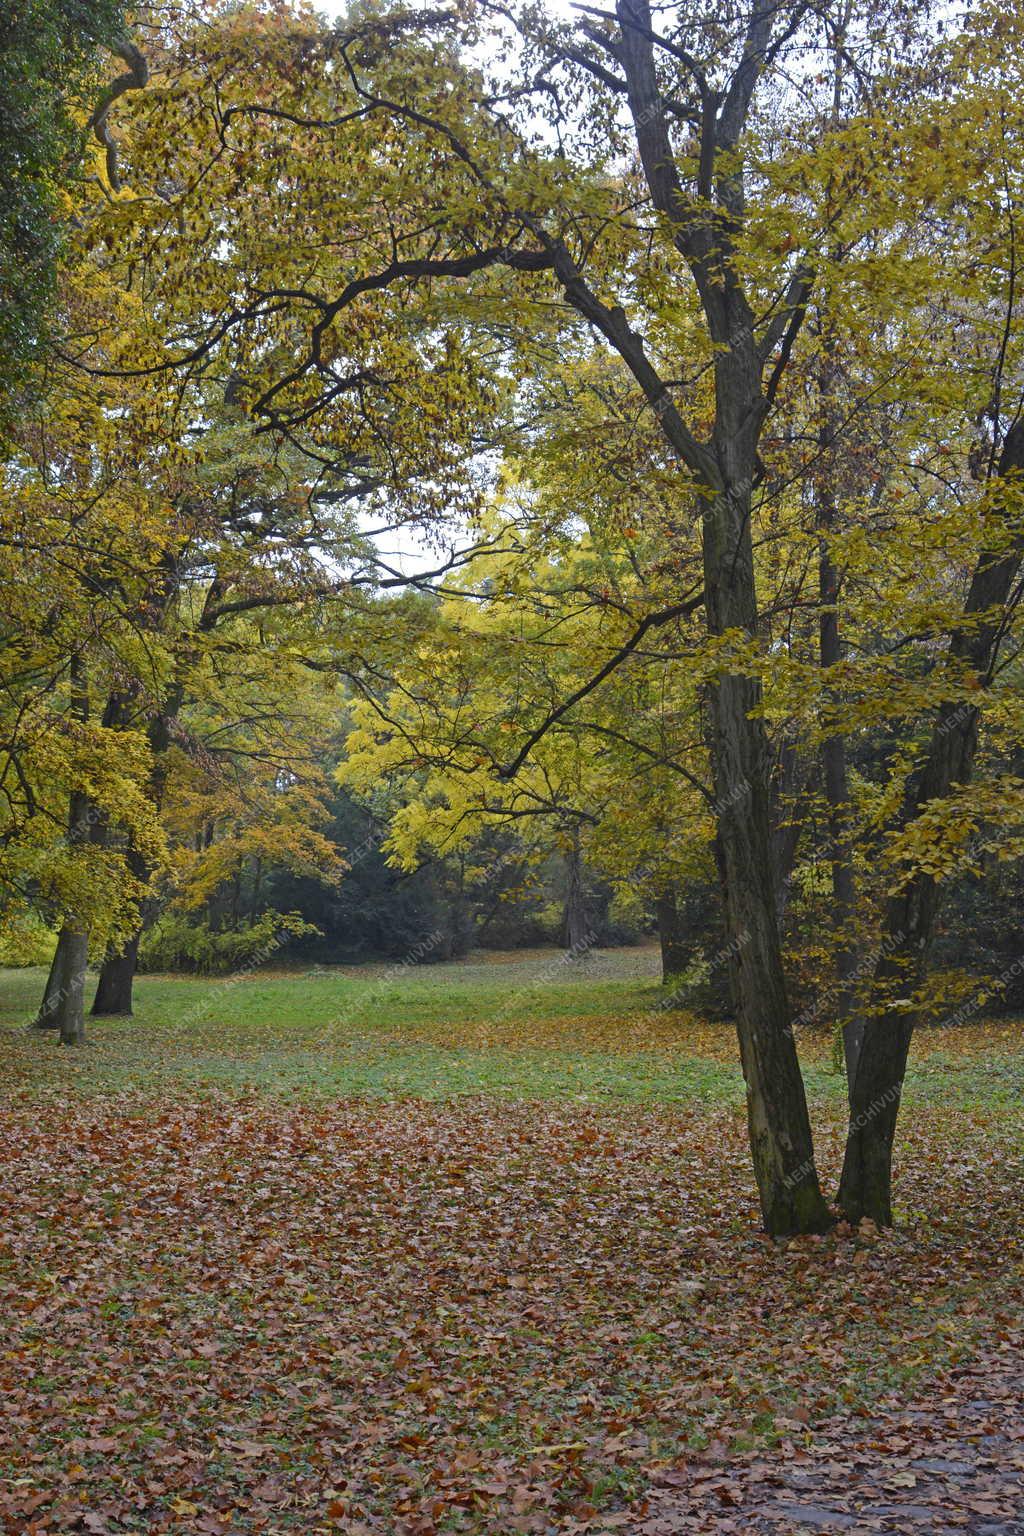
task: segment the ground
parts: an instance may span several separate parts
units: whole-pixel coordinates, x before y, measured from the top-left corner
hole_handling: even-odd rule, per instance
[[[141,978],[135,1020],[93,1022],[89,1046],[72,1052],[24,1029],[42,986],[41,971],[1,975],[0,1330],[0,1528],[11,1532],[382,1533],[641,1533],[845,1530],[1023,1532],[1024,1030],[1001,1022],[919,1034],[901,1123],[897,1229],[848,1231],[778,1246],[759,1234],[744,1132],[743,1097],[731,1030],[659,1008],[652,953],[640,949],[568,963],[548,951],[417,970],[401,966],[209,980]],[[831,1071],[829,1041],[810,1035],[800,1040],[824,1178],[834,1185],[841,1145],[843,1081]]]

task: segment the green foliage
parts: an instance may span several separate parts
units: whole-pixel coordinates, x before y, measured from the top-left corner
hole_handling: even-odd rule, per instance
[[[35,912],[23,909],[19,911],[15,909],[0,918],[0,967],[11,968],[45,965],[50,964],[56,945],[57,935],[43,923]]]
[[[0,152],[0,429],[7,429],[14,406],[11,396],[25,384],[26,376],[40,361],[71,205],[71,191],[81,176],[85,125],[99,86],[99,57],[116,36],[124,12],[119,0],[10,0],[0,16],[0,110],[3,122]]]
[[[176,971],[206,975],[215,975],[253,969],[273,963],[284,947],[305,936],[318,934],[318,930],[295,912],[267,911],[240,928],[218,931],[178,910],[163,913],[146,932],[140,950],[140,969],[152,971]]]

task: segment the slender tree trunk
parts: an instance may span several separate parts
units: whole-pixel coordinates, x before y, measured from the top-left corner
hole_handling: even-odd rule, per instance
[[[837,981],[836,1018],[842,1033],[848,1090],[850,1094],[863,1038],[864,1021],[855,1010],[854,980],[857,968],[857,954],[852,929],[855,912],[855,891],[849,829],[849,786],[845,738],[838,732],[822,741],[821,756],[826,803],[828,808],[829,854],[833,901],[832,926],[835,937],[835,960]],[[819,548],[819,656],[821,668],[828,669],[840,661],[842,653],[838,614],[838,574],[832,559],[827,537],[822,537]],[[823,528],[831,527],[835,507],[829,497],[818,515]]]
[[[942,893],[933,876],[919,871],[888,901],[882,933],[882,952],[875,969],[875,1002],[864,1022],[862,1040],[850,1092],[850,1121],[838,1201],[851,1221],[867,1216],[882,1226],[892,1223],[892,1150],[907,1061],[915,1021],[913,1012],[895,1002],[913,994],[923,977]],[[951,636],[950,656],[972,673],[980,691],[990,682],[1002,632],[1001,618],[1024,559],[1024,538],[1018,535],[1009,550],[999,553],[984,551],[978,558],[964,610],[965,626]],[[979,713],[975,705],[948,703],[941,707],[921,774],[908,790],[901,824],[908,825],[934,801],[946,797],[952,788],[970,782],[976,753]],[[1006,436],[997,471],[1001,479],[1024,472],[1024,423],[1021,419]]]
[[[683,972],[689,962],[689,948],[683,933],[678,910],[676,888],[668,887],[657,896],[656,907],[662,966],[662,982],[666,983]]]
[[[771,848],[777,915],[781,927],[789,902],[794,868],[802,829],[799,802],[807,787],[809,775],[794,737],[787,734],[780,745],[777,770],[773,780]]]
[[[100,971],[96,992],[91,1010],[92,1016],[131,1016],[133,1012],[133,982],[136,969],[140,942],[143,930],[140,926],[120,951],[108,951]]]
[[[842,1035],[848,1087],[852,1082],[863,1041],[863,1020],[856,1008],[855,982],[858,960],[852,930],[855,912],[855,890],[849,842],[848,811],[848,780],[844,739],[838,736],[827,739],[822,746],[822,762],[829,821],[830,860],[833,903],[833,931],[836,936],[835,961],[837,982],[836,1016]]]
[[[449,918],[450,940],[448,958],[461,959],[471,951],[475,937],[475,924],[474,917],[466,897],[466,874],[464,857],[459,856],[458,877],[449,907]]]
[[[710,747],[716,794],[719,868],[722,881],[730,973],[747,1098],[749,1136],[765,1229],[775,1235],[825,1230],[832,1221],[819,1187],[804,1087],[796,1051],[785,988],[771,850],[770,762],[758,680],[744,672],[722,675],[710,691]],[[757,613],[750,521],[754,454],[738,455],[744,429],[727,418],[751,412],[757,377],[752,365],[745,378],[719,364],[720,415],[727,417],[717,448],[728,489],[705,511],[703,547],[708,625],[713,636],[733,631],[757,635]]]
[[[588,928],[581,856],[578,837],[574,832],[573,844],[566,856],[567,881],[563,920],[563,937],[567,951],[573,954],[582,953],[589,947],[590,937]]]
[[[71,931],[65,923],[60,930],[38,1014],[31,1027],[42,1030],[59,1028],[58,1008],[62,986],[62,980],[67,964],[67,952],[71,937]]]
[[[864,1021],[856,1010],[856,977],[858,961],[854,932],[856,894],[850,837],[850,797],[845,736],[838,732],[822,741],[821,758],[829,828],[829,852],[833,900],[832,923],[837,984],[836,1021],[841,1031],[849,1102],[852,1106],[852,1087],[863,1042]],[[834,447],[842,429],[837,394],[836,338],[831,324],[827,287],[816,306],[823,325],[821,360],[818,383],[822,412],[818,455],[817,516],[819,535],[819,663],[823,670],[838,664],[843,654],[839,617],[839,574],[832,557],[830,537],[838,516],[835,480],[837,469]],[[833,51],[832,125],[840,123],[847,63],[838,45]],[[847,3],[836,36],[844,36],[852,13]],[[839,249],[832,249],[831,260],[837,267],[842,259]],[[835,191],[830,177],[829,196]]]

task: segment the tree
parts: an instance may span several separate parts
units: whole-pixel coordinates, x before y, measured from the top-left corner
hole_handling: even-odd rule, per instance
[[[865,1022],[850,1086],[851,1118],[839,1194],[841,1206],[853,1220],[866,1215],[881,1224],[892,1224],[891,1177],[893,1139],[914,1022],[913,1010],[907,1002],[921,982],[942,894],[940,874],[925,859],[894,889],[886,908],[883,932],[887,943],[874,971],[875,990],[884,998]],[[991,677],[1005,626],[1004,616],[1024,559],[1024,540],[1017,528],[1021,494],[1016,479],[1024,474],[1024,420],[1017,419],[1006,434],[992,483],[992,511],[1009,525],[1009,535],[979,556],[964,606],[962,623],[950,637],[949,660],[963,666],[975,689],[983,690]],[[980,707],[972,701],[942,704],[920,771],[910,781],[901,821],[906,830],[914,829],[958,787],[970,784],[977,747]]]
[[[469,181],[448,236],[462,251],[393,261],[365,280],[374,287],[447,277],[467,277],[488,267],[549,271],[568,304],[618,353],[638,384],[684,477],[702,525],[705,609],[710,636],[720,644],[719,672],[709,686],[710,746],[718,811],[717,843],[729,934],[734,943],[731,965],[750,1114],[751,1143],[765,1223],[772,1232],[821,1229],[829,1219],[817,1182],[804,1093],[789,1025],[771,867],[769,760],[758,679],[748,656],[759,630],[750,521],[761,433],[804,313],[810,280],[806,264],[778,263],[781,293],[762,275],[757,296],[744,269],[747,217],[743,157],[756,85],[795,42],[806,15],[802,5],[755,14],[738,25],[733,60],[716,85],[711,60],[729,55],[729,44],[713,24],[699,37],[704,60],[653,31],[649,9],[621,1],[611,30],[591,39],[583,71],[626,101],[641,180],[588,206],[559,208],[547,167],[510,140],[458,92],[417,105],[385,97],[378,82],[361,83],[356,60],[345,54],[364,112],[398,120],[421,143],[428,128],[449,176],[464,167]],[[667,290],[678,285],[670,270],[680,258],[697,294],[697,308],[687,311],[688,331],[697,335],[715,386],[708,432],[687,423],[643,336],[621,305],[601,297],[607,274],[587,280],[576,220],[626,232],[631,222],[624,207],[638,190],[656,219],[655,314]],[[354,301],[363,279],[326,304],[309,290],[307,300],[323,311],[304,373],[320,367],[320,338]],[[475,246],[462,234],[471,186],[475,219],[491,225]],[[686,151],[673,147],[671,130],[679,119],[698,134]],[[579,67],[580,53],[555,46],[560,63]],[[622,297],[632,308],[635,290],[622,278]],[[612,57],[614,69],[592,57],[594,49]]]
[[[81,1001],[87,945],[115,942],[123,935],[144,887],[109,833],[120,834],[158,861],[163,839],[144,788],[152,764],[145,736],[125,719],[118,703],[124,677],[159,672],[160,649],[146,644],[145,595],[155,582],[165,530],[165,510],[146,481],[146,465],[166,453],[162,445],[142,442],[128,430],[131,394],[122,390],[116,411],[102,391],[75,389],[26,409],[0,477],[0,559],[6,606],[0,673],[2,828],[0,874],[7,905],[37,907],[62,934],[39,1022],[59,1024],[64,1044],[81,1039]],[[67,311],[86,319],[95,296],[71,285],[65,295]]]

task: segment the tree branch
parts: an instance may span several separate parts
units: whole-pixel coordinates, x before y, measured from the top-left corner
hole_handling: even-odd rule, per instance
[[[704,601],[703,589],[696,594],[669,608],[649,614],[641,621],[630,637],[601,669],[550,713],[542,723],[532,731],[524,744],[512,760],[497,770],[497,776],[504,781],[513,778],[532,750],[552,726],[579,702],[597,688],[634,650],[648,631],[694,612]]]
[[[148,66],[142,53],[129,39],[121,38],[112,45],[113,50],[128,66],[127,71],[116,78],[105,88],[89,120],[88,125],[98,142],[105,148],[107,177],[112,190],[117,193],[121,190],[116,143],[111,136],[108,124],[109,113],[115,101],[129,90],[144,88],[149,78]]]

